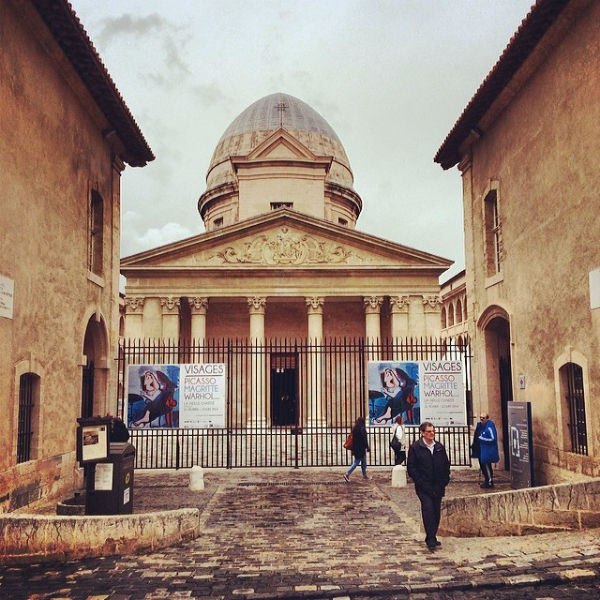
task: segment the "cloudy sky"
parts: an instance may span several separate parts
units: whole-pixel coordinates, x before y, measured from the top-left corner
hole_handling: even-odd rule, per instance
[[[356,229],[456,261],[444,279],[464,267],[460,173],[456,168],[444,172],[432,157],[528,12],[534,0],[105,0],[70,0],[157,159],[144,168],[127,168],[122,179],[122,257],[203,232],[196,202],[205,189],[205,176],[215,145],[231,121],[253,102],[276,91],[291,94],[312,106],[330,123],[345,147],[364,206]]]

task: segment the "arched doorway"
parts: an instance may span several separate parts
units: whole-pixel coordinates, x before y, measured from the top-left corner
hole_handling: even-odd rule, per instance
[[[508,403],[513,400],[511,357],[510,324],[508,315],[505,310],[499,307],[490,307],[482,316],[479,321],[479,327],[483,334],[485,346],[485,353],[487,385],[488,410],[493,413],[499,409],[501,416],[502,443],[504,458],[504,467],[507,471],[510,467],[509,437],[508,426]]]
[[[88,321],[84,338],[83,353],[85,360],[82,366],[82,376],[81,417],[89,417],[106,413],[107,355],[107,338],[105,325],[103,320],[93,315]]]

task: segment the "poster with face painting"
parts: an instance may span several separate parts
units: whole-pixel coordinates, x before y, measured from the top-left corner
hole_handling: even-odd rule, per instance
[[[225,428],[226,378],[226,365],[221,363],[199,363],[197,364],[170,364],[130,365],[128,371],[128,428],[164,427],[169,428]]]
[[[417,425],[426,420],[437,426],[467,426],[466,401],[463,380],[463,366],[461,361],[451,360],[397,362],[393,361],[372,361],[368,362],[369,424],[373,426],[388,426],[401,419],[405,425]]]

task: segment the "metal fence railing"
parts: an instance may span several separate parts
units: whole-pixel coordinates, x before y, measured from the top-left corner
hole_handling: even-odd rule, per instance
[[[131,441],[136,448],[136,468],[150,469],[191,467],[197,464],[206,468],[339,466],[348,464],[349,455],[342,445],[357,417],[367,417],[369,409],[367,371],[369,361],[461,360],[464,365],[465,400],[470,418],[470,358],[468,346],[428,338],[368,342],[363,339],[333,339],[316,342],[309,340],[269,340],[259,343],[243,340],[212,340],[203,344],[185,341],[151,340],[121,340],[119,348],[119,414],[130,421],[131,403],[128,394],[127,370],[134,366],[171,365],[186,363],[224,363],[226,368],[225,428],[178,428],[158,419],[150,427],[130,428]],[[436,438],[445,445],[453,465],[470,465],[468,426],[437,427]],[[376,466],[393,465],[393,451],[389,448],[390,428],[369,426],[368,431],[371,449],[369,464]],[[407,427],[409,442],[417,439],[419,434],[417,425]]]

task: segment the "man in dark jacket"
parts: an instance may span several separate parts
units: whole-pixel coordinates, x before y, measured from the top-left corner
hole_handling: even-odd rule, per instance
[[[444,445],[434,440],[435,429],[432,423],[426,421],[420,424],[421,438],[410,446],[407,461],[407,471],[415,485],[415,491],[421,503],[422,518],[426,534],[425,542],[431,552],[441,543],[436,538],[440,520],[442,499],[445,493],[445,489],[450,479],[450,464]]]

